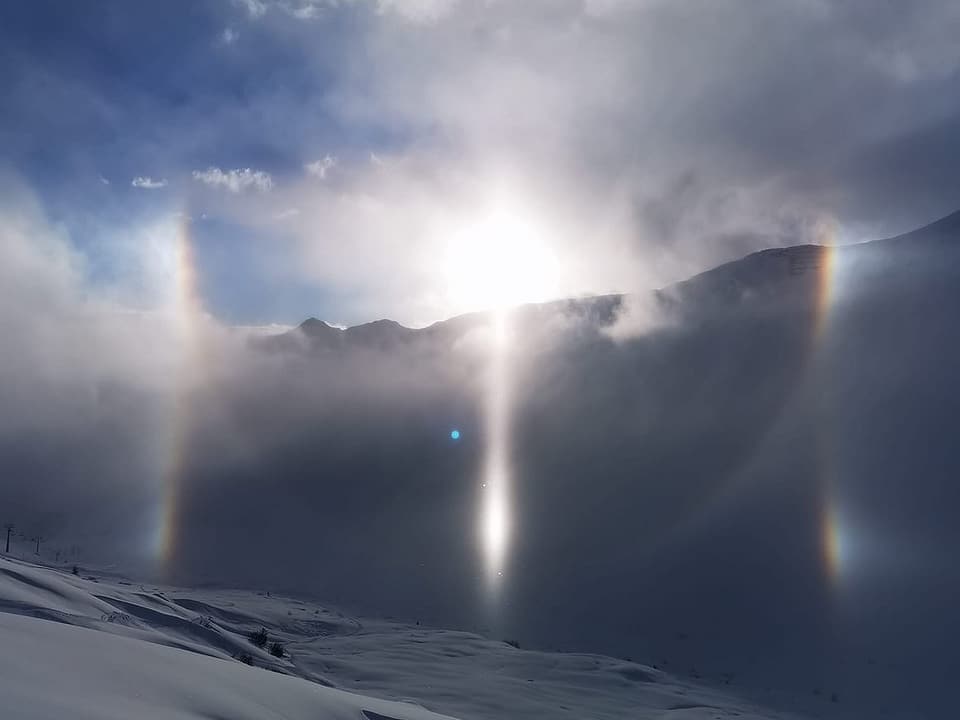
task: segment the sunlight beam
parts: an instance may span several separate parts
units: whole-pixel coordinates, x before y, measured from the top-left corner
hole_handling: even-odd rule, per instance
[[[484,479],[482,486],[483,496],[480,522],[482,551],[484,556],[486,583],[490,594],[496,595],[503,577],[510,533],[509,486],[509,398],[510,392],[509,361],[509,319],[507,310],[500,310],[491,314],[491,340],[487,416],[487,424]]]

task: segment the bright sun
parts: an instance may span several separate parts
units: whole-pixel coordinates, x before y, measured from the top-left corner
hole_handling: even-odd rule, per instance
[[[558,282],[558,260],[546,243],[543,228],[526,215],[514,208],[500,206],[448,237],[443,269],[450,303],[458,310],[487,310],[546,300],[556,295]]]

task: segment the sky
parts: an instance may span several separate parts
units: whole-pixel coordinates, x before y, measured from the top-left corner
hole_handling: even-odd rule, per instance
[[[902,232],[957,209],[958,171],[950,159],[960,136],[960,100],[954,91],[960,54],[954,41],[960,14],[954,2],[894,3],[812,0],[766,3],[598,0],[511,3],[496,0],[210,0],[141,6],[121,2],[12,4],[0,10],[0,86],[6,106],[0,122],[0,171],[9,194],[28,196],[37,220],[76,259],[83,288],[124,308],[155,308],[169,301],[169,269],[162,261],[179,227],[188,224],[202,306],[212,317],[232,325],[294,324],[311,315],[348,325],[388,316],[415,327],[492,304],[658,287],[760,248],[802,242],[849,242]]]

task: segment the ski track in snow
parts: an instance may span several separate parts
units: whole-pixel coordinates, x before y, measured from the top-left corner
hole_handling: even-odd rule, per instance
[[[248,591],[173,588],[133,582],[110,574],[72,574],[69,570],[0,557],[0,714],[5,718],[205,718],[211,720],[276,719],[431,720],[446,715],[468,720],[563,718],[701,720],[728,718],[789,720],[800,716],[766,710],[728,694],[636,663],[598,655],[523,650],[467,632],[435,629],[385,620],[358,619],[312,602]],[[277,658],[250,643],[248,635],[261,627],[286,646],[286,657]],[[234,657],[248,653],[256,667],[249,667]]]

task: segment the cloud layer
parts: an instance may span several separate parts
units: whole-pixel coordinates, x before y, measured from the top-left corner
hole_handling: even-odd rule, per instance
[[[154,179],[148,176],[136,176],[131,182],[132,187],[150,190],[163,188],[168,185],[168,181],[165,179]],[[103,179],[101,176],[101,182]]]
[[[282,2],[246,1],[195,9],[191,26],[169,32],[166,46],[143,45],[154,28],[172,22],[168,10],[137,14],[118,5],[110,9],[112,35],[78,12],[61,20],[84,31],[66,40],[36,12],[8,10],[7,54],[21,81],[3,87],[15,110],[2,121],[10,161],[19,174],[43,187],[44,202],[73,223],[82,244],[88,241],[82,218],[94,212],[124,226],[163,210],[184,209],[213,221],[195,231],[202,263],[230,238],[237,260],[234,272],[209,267],[204,293],[214,313],[230,318],[240,311],[224,301],[242,283],[267,306],[289,295],[270,320],[294,322],[310,312],[355,322],[388,315],[419,325],[465,309],[447,296],[443,257],[448,238],[488,221],[492,195],[507,196],[566,271],[553,284],[558,295],[660,286],[760,247],[824,240],[849,241],[895,233],[947,213],[956,206],[957,170],[947,159],[957,144],[960,109],[955,93],[957,9],[946,1],[879,9],[866,1],[774,3],[756,7],[730,2],[566,2]],[[118,188],[76,191],[76,185],[97,177],[139,177],[138,189],[164,182],[141,176],[143,167],[169,181],[168,192],[128,201]],[[126,57],[126,73],[102,71],[104,57]],[[59,141],[65,147],[49,163],[35,160]],[[46,44],[58,49],[42,62],[36,50]],[[303,211],[295,222],[283,213],[293,206]],[[204,191],[210,187],[227,191],[220,199]],[[251,278],[250,268],[271,268]]]
[[[233,193],[239,193],[250,189],[262,192],[269,191],[273,186],[273,181],[270,175],[263,171],[247,168],[224,171],[216,167],[210,167],[205,170],[194,170],[191,175],[195,180],[214,188],[221,188]]]
[[[364,58],[333,78],[319,106],[339,123],[371,136],[396,138],[374,151],[387,164],[367,162],[364,155],[343,153],[339,182],[326,188],[285,185],[275,202],[317,208],[284,230],[296,240],[300,273],[410,322],[424,322],[461,309],[440,298],[445,278],[429,259],[443,252],[444,238],[478,221],[476,209],[499,189],[549,217],[537,229],[569,272],[557,286],[558,295],[656,287],[757,248],[793,243],[859,240],[909,228],[954,209],[957,178],[926,149],[934,137],[948,137],[959,109],[947,90],[959,62],[946,28],[956,27],[956,12],[947,3],[877,13],[869,4],[812,2],[756,8],[721,2],[707,10],[691,2],[526,4],[493,3],[480,7],[454,3],[407,5],[399,16],[383,4],[358,38]],[[364,268],[382,264],[393,268],[388,281]],[[350,317],[375,317],[378,311],[359,306]]]

